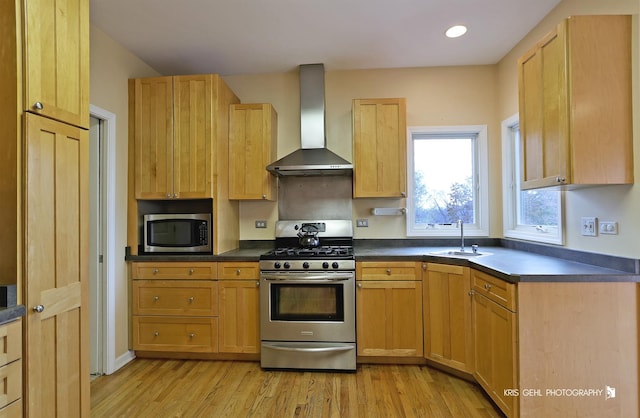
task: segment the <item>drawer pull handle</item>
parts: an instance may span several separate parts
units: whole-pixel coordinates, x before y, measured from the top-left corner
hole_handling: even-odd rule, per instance
[[[154,303],[158,301],[159,300],[159,296],[154,296],[153,300],[154,302]]]
[[[492,286],[490,284],[486,283],[485,282],[484,287],[485,289],[490,291]]]
[[[189,338],[194,338],[195,337],[195,333],[190,333],[189,336]]]
[[[190,297],[189,296],[188,301],[190,304],[193,303],[194,299],[194,297]]]
[[[236,275],[240,275],[241,274],[241,270],[239,269],[236,270]]]
[[[155,331],[154,334],[154,336],[157,336],[155,337],[159,336],[159,332],[157,331]]]
[[[387,275],[390,275],[391,273],[391,269],[387,269],[386,272]]]
[[[154,275],[158,273],[159,272],[158,268],[154,268],[153,273]]]
[[[190,270],[189,268],[188,274],[191,275],[194,273],[194,269],[192,267]]]

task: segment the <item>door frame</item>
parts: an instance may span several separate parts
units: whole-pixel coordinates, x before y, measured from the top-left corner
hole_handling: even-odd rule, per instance
[[[90,115],[104,121],[104,145],[103,150],[105,154],[103,159],[105,167],[103,167],[105,193],[104,210],[105,218],[103,224],[105,228],[102,238],[103,242],[102,289],[102,308],[100,313],[103,323],[101,339],[102,361],[102,373],[111,374],[117,370],[115,347],[115,303],[116,297],[115,293],[116,283],[115,273],[116,269],[116,239],[115,235],[116,223],[115,215],[116,189],[116,115],[106,110],[90,104]]]

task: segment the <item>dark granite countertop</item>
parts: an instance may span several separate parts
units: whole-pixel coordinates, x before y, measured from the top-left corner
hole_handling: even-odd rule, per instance
[[[26,309],[24,305],[18,305],[10,307],[0,307],[0,325],[14,320],[20,317],[25,316],[26,312]]]
[[[493,240],[489,246],[480,246],[479,251],[483,256],[472,257],[438,254],[450,250],[457,250],[456,246],[446,246],[416,245],[412,240],[358,240],[354,246],[356,261],[419,261],[451,264],[471,267],[511,282],[640,282],[640,260],[580,252],[553,246],[546,246],[534,244],[515,244],[506,240]],[[267,241],[256,243],[217,255],[153,255],[127,256],[126,261],[258,261],[261,254],[273,248],[273,244]],[[470,247],[466,247],[466,251],[471,251]]]

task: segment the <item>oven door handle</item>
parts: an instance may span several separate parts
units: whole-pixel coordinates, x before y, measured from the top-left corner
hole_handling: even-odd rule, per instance
[[[269,276],[263,274],[261,277],[268,281],[286,281],[294,283],[303,283],[311,281],[315,283],[324,283],[344,281],[348,280],[353,279],[353,274],[338,275],[330,277],[321,274],[315,275],[309,275],[294,277],[289,276],[285,275],[267,275]]]
[[[351,346],[345,346],[323,347],[288,347],[276,345],[267,345],[266,347],[273,350],[295,352],[334,352],[349,351],[355,348]]]

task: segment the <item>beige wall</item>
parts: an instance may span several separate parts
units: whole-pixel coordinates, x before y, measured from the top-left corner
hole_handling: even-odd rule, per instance
[[[565,211],[565,247],[580,250],[636,258],[640,258],[640,248],[637,235],[640,231],[640,217],[637,212],[640,207],[640,133],[640,91],[639,87],[640,71],[638,60],[640,42],[638,34],[638,14],[640,7],[638,0],[621,0],[613,1],[591,0],[564,0],[553,10],[508,54],[502,59],[498,66],[499,94],[499,117],[501,121],[518,112],[517,74],[516,65],[518,57],[528,50],[534,43],[548,32],[561,20],[572,15],[601,14],[634,14],[633,74],[634,138],[635,186],[606,186],[569,191],[564,193]],[[596,237],[585,237],[580,235],[580,218],[586,216],[594,216],[601,220],[617,221],[619,225],[619,235],[600,235]]]
[[[339,71],[327,71],[325,75],[326,131],[328,148],[350,161],[352,160],[352,134],[351,113],[352,99],[365,98],[405,97],[407,101],[407,126],[448,125],[488,125],[490,167],[490,184],[499,184],[500,174],[500,127],[497,114],[497,66],[469,66],[464,67],[448,67]],[[278,156],[281,157],[300,147],[298,68],[283,74],[228,76],[223,78],[244,103],[255,102],[268,102],[273,104],[278,114]],[[405,199],[359,199],[353,201],[353,218],[369,218],[369,228],[356,228],[355,233],[356,238],[402,238],[406,236],[405,217],[374,217],[369,213],[372,207],[405,207]],[[240,208],[241,222],[241,240],[274,239],[274,224],[277,219],[277,203],[263,202],[241,202]],[[491,216],[494,220],[501,218],[501,191],[499,187],[490,187]],[[501,226],[499,222],[491,222],[491,236],[501,236]],[[269,222],[267,230],[254,228],[254,220],[265,219]]]
[[[115,257],[117,262],[115,276],[117,280],[115,284],[116,305],[115,309],[116,315],[115,321],[116,327],[116,358],[122,355],[128,351],[128,331],[129,327],[128,308],[129,301],[128,297],[127,270],[124,260],[126,243],[127,195],[128,128],[128,91],[127,82],[129,78],[159,75],[154,70],[92,25],[90,34],[91,38],[90,47],[90,103],[116,115],[116,165],[118,169],[116,175],[116,211],[115,216],[117,227],[115,235],[117,253]]]

